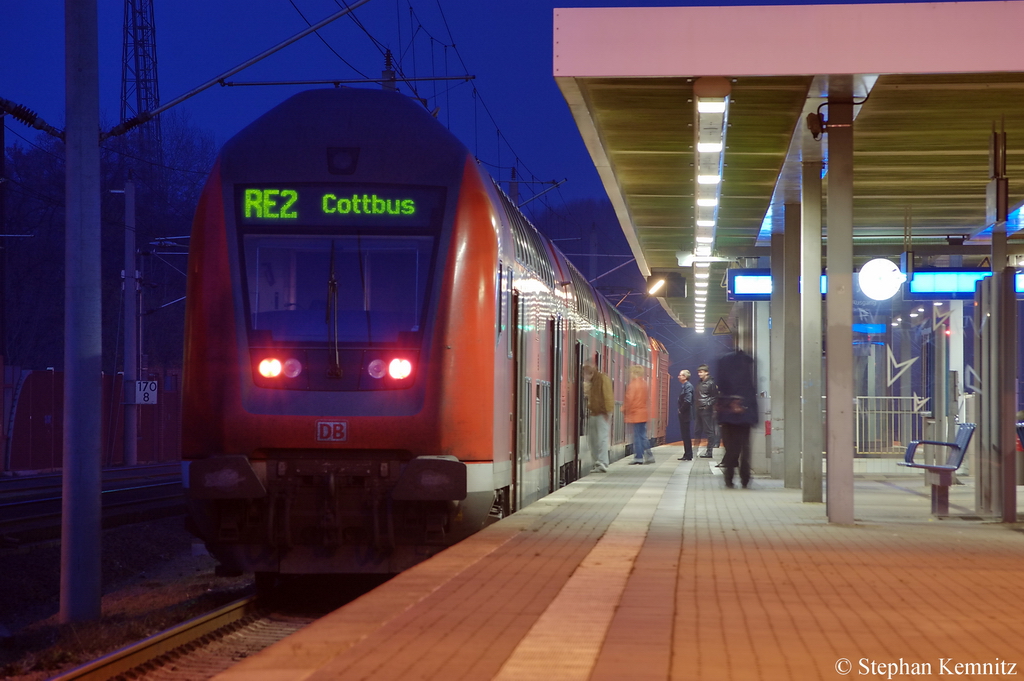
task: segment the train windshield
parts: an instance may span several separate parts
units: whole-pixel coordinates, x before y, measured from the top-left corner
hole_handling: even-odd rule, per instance
[[[407,343],[418,337],[423,318],[434,240],[433,236],[387,235],[278,235],[248,234],[243,237],[250,327],[255,336],[277,342],[334,343],[364,345]]]

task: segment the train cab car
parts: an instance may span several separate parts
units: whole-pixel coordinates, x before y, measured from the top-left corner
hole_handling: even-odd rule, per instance
[[[462,145],[416,101],[394,92],[359,89],[324,89],[296,94],[259,118],[224,145],[207,182],[194,219],[189,257],[183,395],[183,454],[190,526],[226,570],[262,573],[396,573],[585,474],[590,462],[582,426],[581,364],[594,357],[621,374],[630,362],[652,367],[652,346],[643,331],[604,302],[561,254],[531,226]]]

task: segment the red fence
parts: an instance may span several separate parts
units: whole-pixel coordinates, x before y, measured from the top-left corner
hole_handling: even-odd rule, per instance
[[[4,417],[3,421],[4,471],[38,471],[59,469],[62,465],[63,437],[63,373],[50,370],[38,371],[21,371],[12,367],[4,367]],[[162,373],[149,372],[147,379],[158,381],[159,387],[156,404],[138,405],[138,463],[172,462],[180,459],[180,407],[179,376],[176,370]],[[124,417],[123,376],[104,376],[103,377],[102,418],[102,466],[121,466],[124,461],[123,445]]]

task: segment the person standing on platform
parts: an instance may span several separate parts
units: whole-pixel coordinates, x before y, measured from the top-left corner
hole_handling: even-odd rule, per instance
[[[739,349],[722,357],[717,366],[719,394],[717,405],[717,412],[725,452],[722,462],[726,486],[732,488],[734,472],[738,466],[742,487],[747,488],[750,482],[750,439],[751,427],[759,420],[754,374],[754,358]]]
[[[610,378],[601,372],[592,364],[586,364],[583,369],[589,414],[587,430],[593,461],[592,472],[608,472],[609,456],[611,417],[614,407],[614,397]]]
[[[694,402],[694,386],[689,382],[690,370],[682,369],[677,377],[681,385],[681,390],[678,400],[678,417],[684,450],[684,455],[678,460],[688,461],[693,459],[693,453],[691,435],[691,415]]]
[[[706,451],[700,458],[712,458],[713,449],[718,446],[718,439],[716,429],[715,407],[719,392],[719,386],[711,376],[707,364],[701,364],[698,368],[698,375],[700,383],[697,389],[698,395],[698,421],[699,435],[706,439]]]
[[[633,460],[630,465],[654,464],[655,460],[647,436],[647,422],[649,418],[649,410],[648,401],[649,387],[644,379],[645,369],[641,366],[635,365],[630,368],[631,380],[626,389],[623,407],[624,420],[626,424],[633,424]]]

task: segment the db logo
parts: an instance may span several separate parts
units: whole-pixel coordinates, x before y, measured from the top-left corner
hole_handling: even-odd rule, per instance
[[[347,440],[347,422],[343,421],[318,421],[316,425],[316,440],[323,442],[338,442]]]

